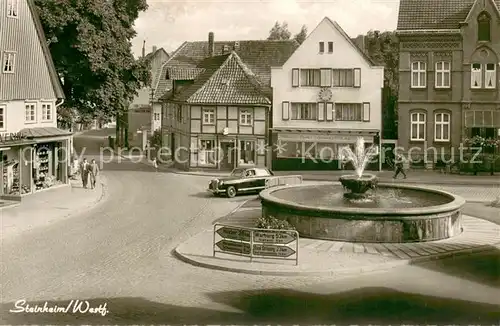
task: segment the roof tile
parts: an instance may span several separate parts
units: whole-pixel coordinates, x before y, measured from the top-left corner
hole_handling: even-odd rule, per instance
[[[179,94],[174,97],[175,100],[189,103],[212,104],[216,103],[229,105],[231,104],[270,105],[269,94],[270,89],[262,84],[255,75],[243,62],[236,52],[232,52],[231,54],[218,56],[207,59],[202,62],[199,67],[203,67],[204,71],[195,81],[194,84],[190,85]]]
[[[400,0],[400,3],[397,30],[414,30],[437,29],[459,29],[459,23],[465,20],[473,5],[476,0]],[[500,7],[500,0],[495,0],[498,9]]]

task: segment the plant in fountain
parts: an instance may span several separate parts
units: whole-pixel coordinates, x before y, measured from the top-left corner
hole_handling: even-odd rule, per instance
[[[368,197],[366,193],[368,190],[377,188],[378,179],[375,175],[369,174],[363,174],[364,171],[368,163],[379,154],[378,147],[373,145],[366,149],[365,148],[364,137],[358,137],[355,144],[354,151],[348,146],[343,147],[340,149],[340,153],[344,160],[344,161],[351,162],[355,171],[355,175],[345,175],[340,177],[339,180],[344,188],[350,191],[344,194],[345,197],[351,199],[364,199]]]

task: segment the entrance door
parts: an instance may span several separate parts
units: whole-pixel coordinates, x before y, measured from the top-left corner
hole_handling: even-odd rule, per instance
[[[234,143],[232,142],[221,142],[220,145],[222,151],[223,152],[219,154],[221,159],[220,165],[220,169],[225,170],[232,170],[234,167]]]

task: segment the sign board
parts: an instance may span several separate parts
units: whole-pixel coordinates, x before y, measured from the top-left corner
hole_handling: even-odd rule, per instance
[[[297,252],[291,248],[287,246],[272,245],[264,244],[254,244],[253,247],[253,254],[257,256],[281,257],[285,257],[283,258],[289,257],[295,254]]]
[[[222,251],[241,254],[248,255],[251,253],[251,249],[250,244],[243,242],[239,242],[227,240],[224,239],[216,243],[216,246],[220,248]]]
[[[294,233],[289,233],[279,232],[279,233],[271,231],[254,231],[254,236],[253,240],[254,242],[263,243],[284,244],[288,244],[296,240],[295,235]]]
[[[297,231],[291,230],[275,230],[252,228],[238,227],[229,225],[215,224],[214,231],[213,256],[217,252],[242,256],[247,256],[251,259],[254,258],[291,260],[295,260],[296,266],[298,263],[298,251],[299,235]],[[293,256],[294,254],[296,258],[287,258]],[[217,240],[217,236],[223,239]],[[295,243],[294,249],[292,243]]]
[[[278,136],[278,141],[285,142],[306,142],[341,143],[355,143],[359,136],[338,134],[332,135],[316,134],[312,133],[304,134],[299,133],[295,134],[289,134],[279,133]],[[373,143],[373,136],[363,136],[365,142],[369,143]]]
[[[216,231],[222,238],[226,239],[237,240],[241,241],[250,242],[251,233],[250,231],[237,228],[229,227],[222,227]]]
[[[17,133],[0,133],[0,143],[11,142],[27,139],[27,135],[23,133],[19,132]]]

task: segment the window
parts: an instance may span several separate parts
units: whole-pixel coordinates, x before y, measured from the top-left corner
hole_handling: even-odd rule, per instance
[[[241,112],[240,110],[240,124],[243,125],[251,125],[252,123],[252,114],[250,111],[246,110],[242,110]]]
[[[418,62],[413,62],[411,65],[411,87],[414,88],[425,88],[426,86],[426,63],[421,61],[416,61]]]
[[[435,116],[435,141],[450,141],[450,114],[446,113],[436,113]]]
[[[471,67],[471,88],[481,88],[482,86],[482,73],[481,64],[477,63],[473,63]]]
[[[450,68],[450,62],[442,61],[436,63],[435,80],[435,87],[438,88],[449,88],[450,86],[451,75]]]
[[[339,121],[363,121],[363,105],[360,103],[335,103],[335,112],[336,116],[335,119]]]
[[[300,80],[301,86],[320,86],[321,78],[321,71],[318,69],[301,69],[300,72]]]
[[[240,140],[239,157],[239,164],[245,164],[254,165],[255,159],[255,143],[254,141],[250,141],[242,140],[241,142]]]
[[[159,121],[160,119],[160,113],[154,113],[154,121]]]
[[[215,165],[216,161],[215,145],[215,141],[213,140],[200,140],[199,160],[199,164],[202,165]]]
[[[52,108],[51,104],[45,103],[47,104],[42,104],[42,121],[51,121],[52,119]]]
[[[7,17],[16,18],[18,17],[19,1],[20,0],[7,0]]]
[[[335,87],[353,87],[354,85],[354,69],[333,69],[332,74],[332,86]]]
[[[490,41],[491,39],[491,34],[490,36],[491,31],[490,24],[490,18],[488,14],[483,12],[479,15],[477,20],[478,26],[478,31],[477,29],[478,37],[478,41]]]
[[[291,119],[294,120],[316,120],[317,118],[317,103],[292,103],[291,108]]]
[[[295,68],[293,69],[292,70],[292,87],[298,87],[299,85],[299,69]]]
[[[10,52],[6,51],[5,53],[4,51],[3,62],[3,72],[6,73],[14,73],[15,65],[15,55],[17,55],[13,52]]]
[[[332,78],[331,69],[321,69],[320,74],[320,85],[323,87],[329,87],[331,86]]]
[[[319,51],[320,53],[324,53],[325,47],[323,46],[325,46],[324,42],[319,42]]]
[[[411,140],[416,141],[421,141],[425,140],[426,118],[426,117],[425,113],[412,113],[411,116],[411,134],[410,136]]]
[[[485,88],[496,88],[496,64],[492,63],[488,63],[487,65],[486,63],[485,76]]]
[[[6,126],[5,125],[6,111],[6,107],[4,106],[0,106],[0,130],[4,130]]]
[[[25,106],[25,122],[27,123],[31,123],[36,122],[36,103],[26,103]]]
[[[182,122],[183,118],[183,116],[182,105],[178,104],[176,107],[176,109],[175,113],[176,119],[178,122]]]
[[[203,109],[203,124],[206,125],[211,125],[215,123],[215,110],[213,109]]]
[[[333,52],[333,42],[328,42],[328,52],[331,53]]]

